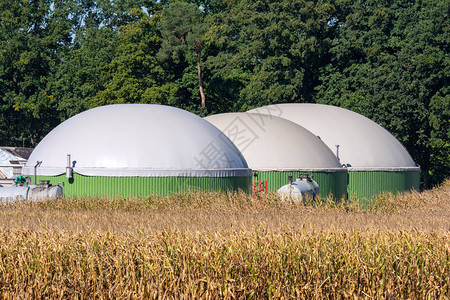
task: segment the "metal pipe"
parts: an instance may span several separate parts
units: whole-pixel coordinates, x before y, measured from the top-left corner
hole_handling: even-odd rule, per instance
[[[35,166],[34,167],[34,184],[36,185],[37,169],[40,165],[41,165],[42,161],[37,161]]]
[[[73,169],[71,165],[71,155],[69,154],[67,154],[67,161],[66,174],[66,178],[70,178],[69,179],[73,177]]]
[[[336,156],[339,162],[340,162],[339,151],[339,149],[340,145],[335,145],[336,147]]]

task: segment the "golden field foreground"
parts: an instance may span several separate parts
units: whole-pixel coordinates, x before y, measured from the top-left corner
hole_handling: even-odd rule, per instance
[[[0,205],[0,293],[2,298],[220,298],[407,298],[449,299],[450,280],[450,180],[440,187],[420,194],[415,192],[397,196],[383,195],[377,198],[372,209],[364,210],[347,203],[334,204],[325,200],[320,203],[309,203],[305,205],[281,204],[276,195],[270,195],[264,200],[256,200],[244,194],[229,194],[195,193],[164,198],[152,197],[141,199],[71,199],[33,203],[12,203]]]

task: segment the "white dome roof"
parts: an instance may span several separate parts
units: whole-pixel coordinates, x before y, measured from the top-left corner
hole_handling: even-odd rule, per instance
[[[34,166],[38,160],[43,162],[37,169],[37,174],[51,176],[65,173],[67,162],[67,154],[71,155],[74,167],[73,171],[80,174],[94,176],[201,176],[212,177],[235,176],[250,176],[251,172],[239,151],[230,140],[224,138],[219,130],[203,119],[189,112],[169,106],[142,104],[120,104],[95,108],[81,113],[63,122],[49,133],[38,145],[32,153],[23,171],[28,176],[34,174]]]
[[[259,113],[278,116],[297,123],[321,138],[329,148],[336,152],[336,145],[339,145],[339,152],[340,162],[353,169],[370,170],[384,169],[387,170],[418,169],[408,152],[397,139],[386,130],[369,119],[355,112],[334,106],[317,104],[280,104],[267,106],[251,110],[252,113]]]
[[[294,123],[284,119],[260,114],[240,113],[227,113],[223,114],[214,115],[204,118],[223,132],[230,140],[234,142],[245,158],[250,168],[256,170],[327,170],[332,171],[340,170],[344,171],[334,154],[330,150],[320,139],[302,127]]]

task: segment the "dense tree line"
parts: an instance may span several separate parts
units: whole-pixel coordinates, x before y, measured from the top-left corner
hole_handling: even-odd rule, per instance
[[[2,0],[0,6],[0,144],[12,146],[33,146],[62,121],[86,109],[113,103],[156,103],[176,106],[202,115],[232,111],[241,111],[268,104],[288,102],[326,103],[350,109],[366,116],[388,129],[403,143],[423,170],[425,186],[441,181],[450,174],[449,83],[449,2],[439,0],[383,1],[367,0],[270,0],[181,0],[177,1],[135,0]]]

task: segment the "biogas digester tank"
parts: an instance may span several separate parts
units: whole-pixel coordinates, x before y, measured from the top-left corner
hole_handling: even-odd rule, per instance
[[[329,105],[293,103],[289,104],[279,104],[266,106],[254,109],[249,112],[281,117],[302,126],[320,138],[339,157],[340,161],[348,170],[348,198],[357,198],[364,206],[374,196],[382,192],[399,192],[414,189],[418,190],[420,182],[420,167],[416,165],[407,151],[399,141],[385,129],[369,119],[359,114],[349,110]]]
[[[239,151],[230,140],[222,137],[219,130],[203,119],[189,112],[169,106],[144,104],[118,104],[95,108],[81,113],[63,122],[49,133],[35,148],[23,170],[23,174],[39,180],[47,180],[53,184],[64,182],[65,196],[146,196],[152,194],[164,195],[192,190],[224,191],[241,189],[250,193],[251,185],[251,171]]]
[[[328,196],[331,192],[337,200],[346,195],[346,169],[342,167],[330,149],[316,136],[304,128],[290,121],[277,117],[262,114],[240,113],[225,113],[206,117],[205,119],[222,131],[224,135],[233,141],[244,157],[254,174],[254,187],[263,186],[268,192],[275,191],[288,183],[288,177],[298,178],[302,174],[307,174],[313,177],[320,187],[322,196]]]

